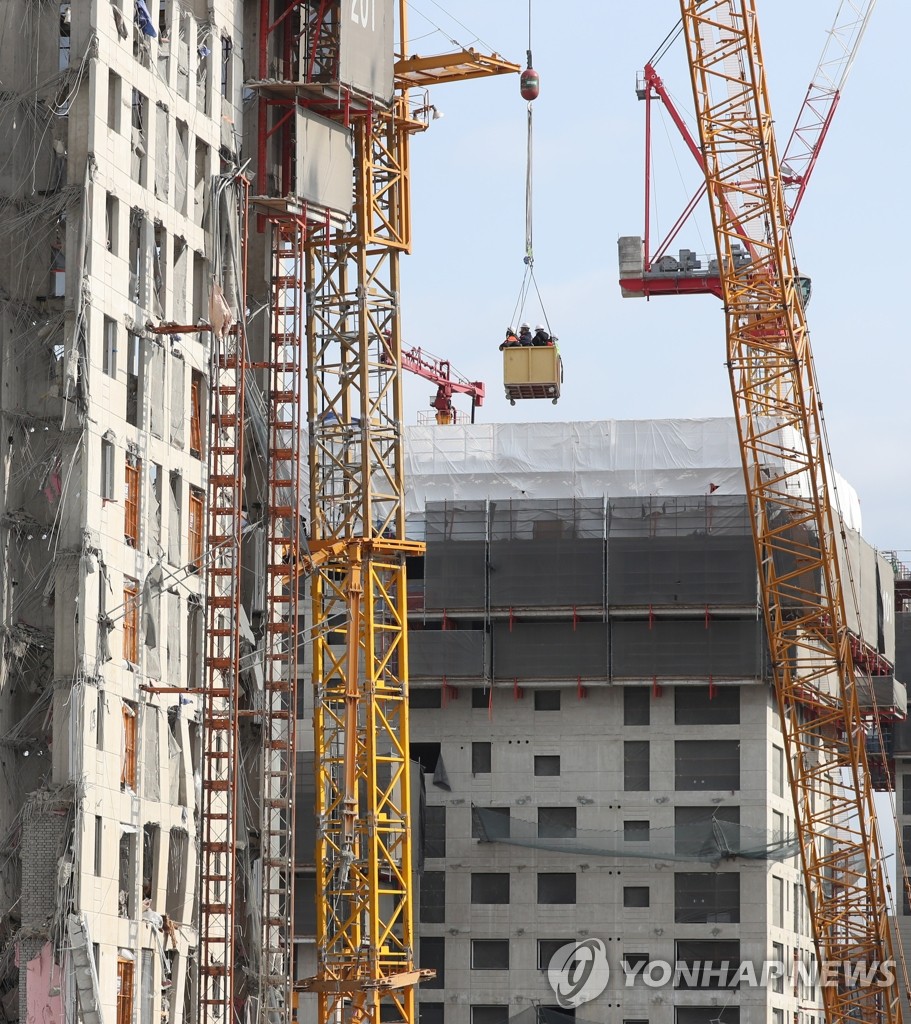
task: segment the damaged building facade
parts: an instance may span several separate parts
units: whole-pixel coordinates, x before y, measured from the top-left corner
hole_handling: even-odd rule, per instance
[[[0,14],[0,129],[7,144],[0,171],[0,401],[4,440],[0,489],[0,693],[3,865],[0,875],[0,989],[4,1019],[117,1021],[185,1020],[195,1001],[191,967],[195,953],[199,698],[202,665],[204,508],[205,504],[209,333],[155,334],[148,326],[166,321],[191,325],[207,318],[214,259],[210,214],[212,181],[235,157],[240,124],[242,9],[236,2],[70,3],[11,0]]]
[[[412,758],[421,763],[425,782],[424,854],[418,905],[419,963],[438,975],[419,989],[422,1024],[497,1024],[511,1018],[560,1024],[571,1014],[579,1020],[671,1024],[822,1023],[820,995],[809,981],[815,963],[776,702],[771,691],[752,540],[735,427],[730,420],[452,426],[408,430],[412,533],[426,539],[426,554],[409,569]],[[848,611],[857,659],[873,676],[888,752],[871,739],[867,751],[880,787],[904,728],[905,688],[893,675],[896,646],[892,564],[861,538],[857,496],[842,480],[839,487],[846,529],[840,560],[850,559],[857,606]],[[602,942],[612,974],[607,989],[573,1010],[561,1005],[546,971],[552,957],[565,943]],[[762,986],[729,985],[741,961],[785,963],[787,975]],[[684,970],[663,981],[662,962]]]
[[[0,165],[0,407],[4,439],[0,488],[0,820],[0,1015],[7,1020],[188,1021],[198,1017],[200,962],[206,960],[207,1019],[219,1019],[232,1004],[253,1013],[291,943],[289,891],[295,874],[302,970],[312,973],[314,887],[311,699],[300,693],[300,724],[288,707],[287,669],[296,638],[282,588],[288,551],[270,508],[295,506],[274,480],[293,478],[288,455],[264,467],[268,451],[297,449],[275,425],[300,406],[285,369],[300,351],[303,259],[283,256],[283,240],[316,224],[324,239],[353,223],[354,144],[349,114],[389,106],[393,91],[392,0],[376,0],[370,18],[342,19],[336,3],[273,4],[270,0],[9,0],[0,11],[0,127],[9,144]],[[217,714],[207,713],[201,693],[230,692],[237,679],[240,697],[228,775]],[[297,781],[308,811],[297,816],[299,871],[289,861],[295,745],[301,766]],[[242,335],[251,368],[237,374],[232,340]],[[235,478],[229,515],[212,511],[225,503],[224,467]],[[233,591],[243,594],[231,617],[218,602]],[[236,660],[223,666],[219,651],[229,633]],[[323,261],[344,276],[346,251]],[[309,101],[298,102],[297,85],[307,75]],[[230,847],[218,845],[230,811]]]

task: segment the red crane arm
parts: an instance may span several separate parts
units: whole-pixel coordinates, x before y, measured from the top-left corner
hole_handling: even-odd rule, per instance
[[[835,113],[844,86],[852,67],[876,0],[839,0],[836,15],[780,163],[781,179],[784,187],[789,220],[793,222]],[[651,60],[637,80],[637,97],[645,102],[645,219],[642,272],[622,272],[621,286],[626,294],[658,295],[688,293],[712,293],[721,298],[721,282],[717,273],[681,274],[650,274],[666,254],[705,193],[706,188],[703,180],[665,237],[654,249],[651,234],[651,146],[652,100],[659,99],[696,162],[702,169],[703,158],[700,146],[675,105]],[[734,219],[750,258],[756,258],[747,233],[740,230],[738,218]]]
[[[829,33],[821,56],[780,163],[791,220],[795,216],[835,112],[843,87],[852,67],[876,0],[842,0]]]
[[[449,361],[432,355],[419,347],[402,351],[402,368],[446,388],[449,394],[465,394],[471,396],[477,406],[482,406],[486,391],[484,382],[470,381],[452,368]]]
[[[419,347],[402,350],[402,368],[436,384],[437,394],[431,405],[440,414],[450,418],[453,412],[451,398],[455,394],[466,394],[472,399],[472,415],[477,407],[482,406],[486,392],[485,383],[478,381],[471,381],[453,369],[449,361],[433,355]],[[451,418],[444,421],[451,422]]]

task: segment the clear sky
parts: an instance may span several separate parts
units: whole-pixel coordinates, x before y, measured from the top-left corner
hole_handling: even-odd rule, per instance
[[[404,260],[402,292],[405,342],[448,358],[465,376],[486,382],[489,396],[477,417],[485,422],[723,416],[733,412],[724,359],[724,323],[719,301],[708,295],[622,300],[617,283],[617,237],[643,233],[644,113],[633,88],[639,71],[680,17],[677,1],[620,4],[617,0],[533,0],[533,56],[542,91],[534,106],[534,272],[550,325],[559,338],[566,373],[561,403],[521,402],[512,408],[502,395],[499,343],[513,315],[524,273],[526,108],[514,76],[436,87],[429,99],[444,115],[412,142],[413,254]],[[911,479],[906,441],[911,354],[903,310],[909,283],[904,144],[908,115],[907,43],[911,35],[911,4],[879,0],[793,230],[798,264],[814,281],[809,323],[833,456],[838,469],[860,492],[866,538],[882,549],[900,549],[911,563]],[[838,0],[757,0],[765,57],[782,149],[835,17]],[[427,55],[471,44],[525,64],[528,0],[410,0],[411,53]],[[693,159],[677,143],[658,146],[653,195],[659,229],[671,226],[699,178]],[[680,42],[658,67],[676,101],[691,116],[692,100]],[[713,247],[706,210],[674,245],[706,253]],[[428,404],[433,385],[407,374],[405,388],[408,423]],[[676,137],[668,119],[661,115],[653,126],[656,139]],[[542,310],[534,301],[523,317],[535,324]]]

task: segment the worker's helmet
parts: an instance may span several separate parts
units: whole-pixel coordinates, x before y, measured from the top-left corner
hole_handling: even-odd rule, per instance
[[[520,331],[530,331],[530,325],[527,323],[523,323],[520,327]]]
[[[536,325],[535,330],[536,332],[541,331],[545,331],[546,329],[544,325],[538,324],[540,325]]]

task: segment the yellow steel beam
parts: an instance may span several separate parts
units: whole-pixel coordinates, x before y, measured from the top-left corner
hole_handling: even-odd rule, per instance
[[[296,983],[295,988],[300,991],[331,993],[341,995],[353,995],[367,988],[378,988],[393,989],[417,984],[421,980],[429,980],[435,977],[436,971],[428,969],[423,969],[400,974],[386,979],[381,979],[376,982],[363,982],[358,979],[344,980],[322,980],[316,977],[305,979]]]
[[[310,542],[308,554],[298,559],[294,569],[297,575],[309,575],[317,568],[331,564],[346,567],[349,563],[349,549],[352,543],[347,540],[337,540],[326,543]],[[391,556],[395,552],[407,557],[424,554],[425,546],[422,542],[384,538],[358,542],[359,550],[379,555]]]
[[[462,81],[504,74],[515,74],[521,72],[521,66],[503,59],[497,54],[487,55],[468,48],[462,51],[425,57],[413,56],[397,60],[394,67],[396,82],[401,89],[426,87],[451,82]]]

